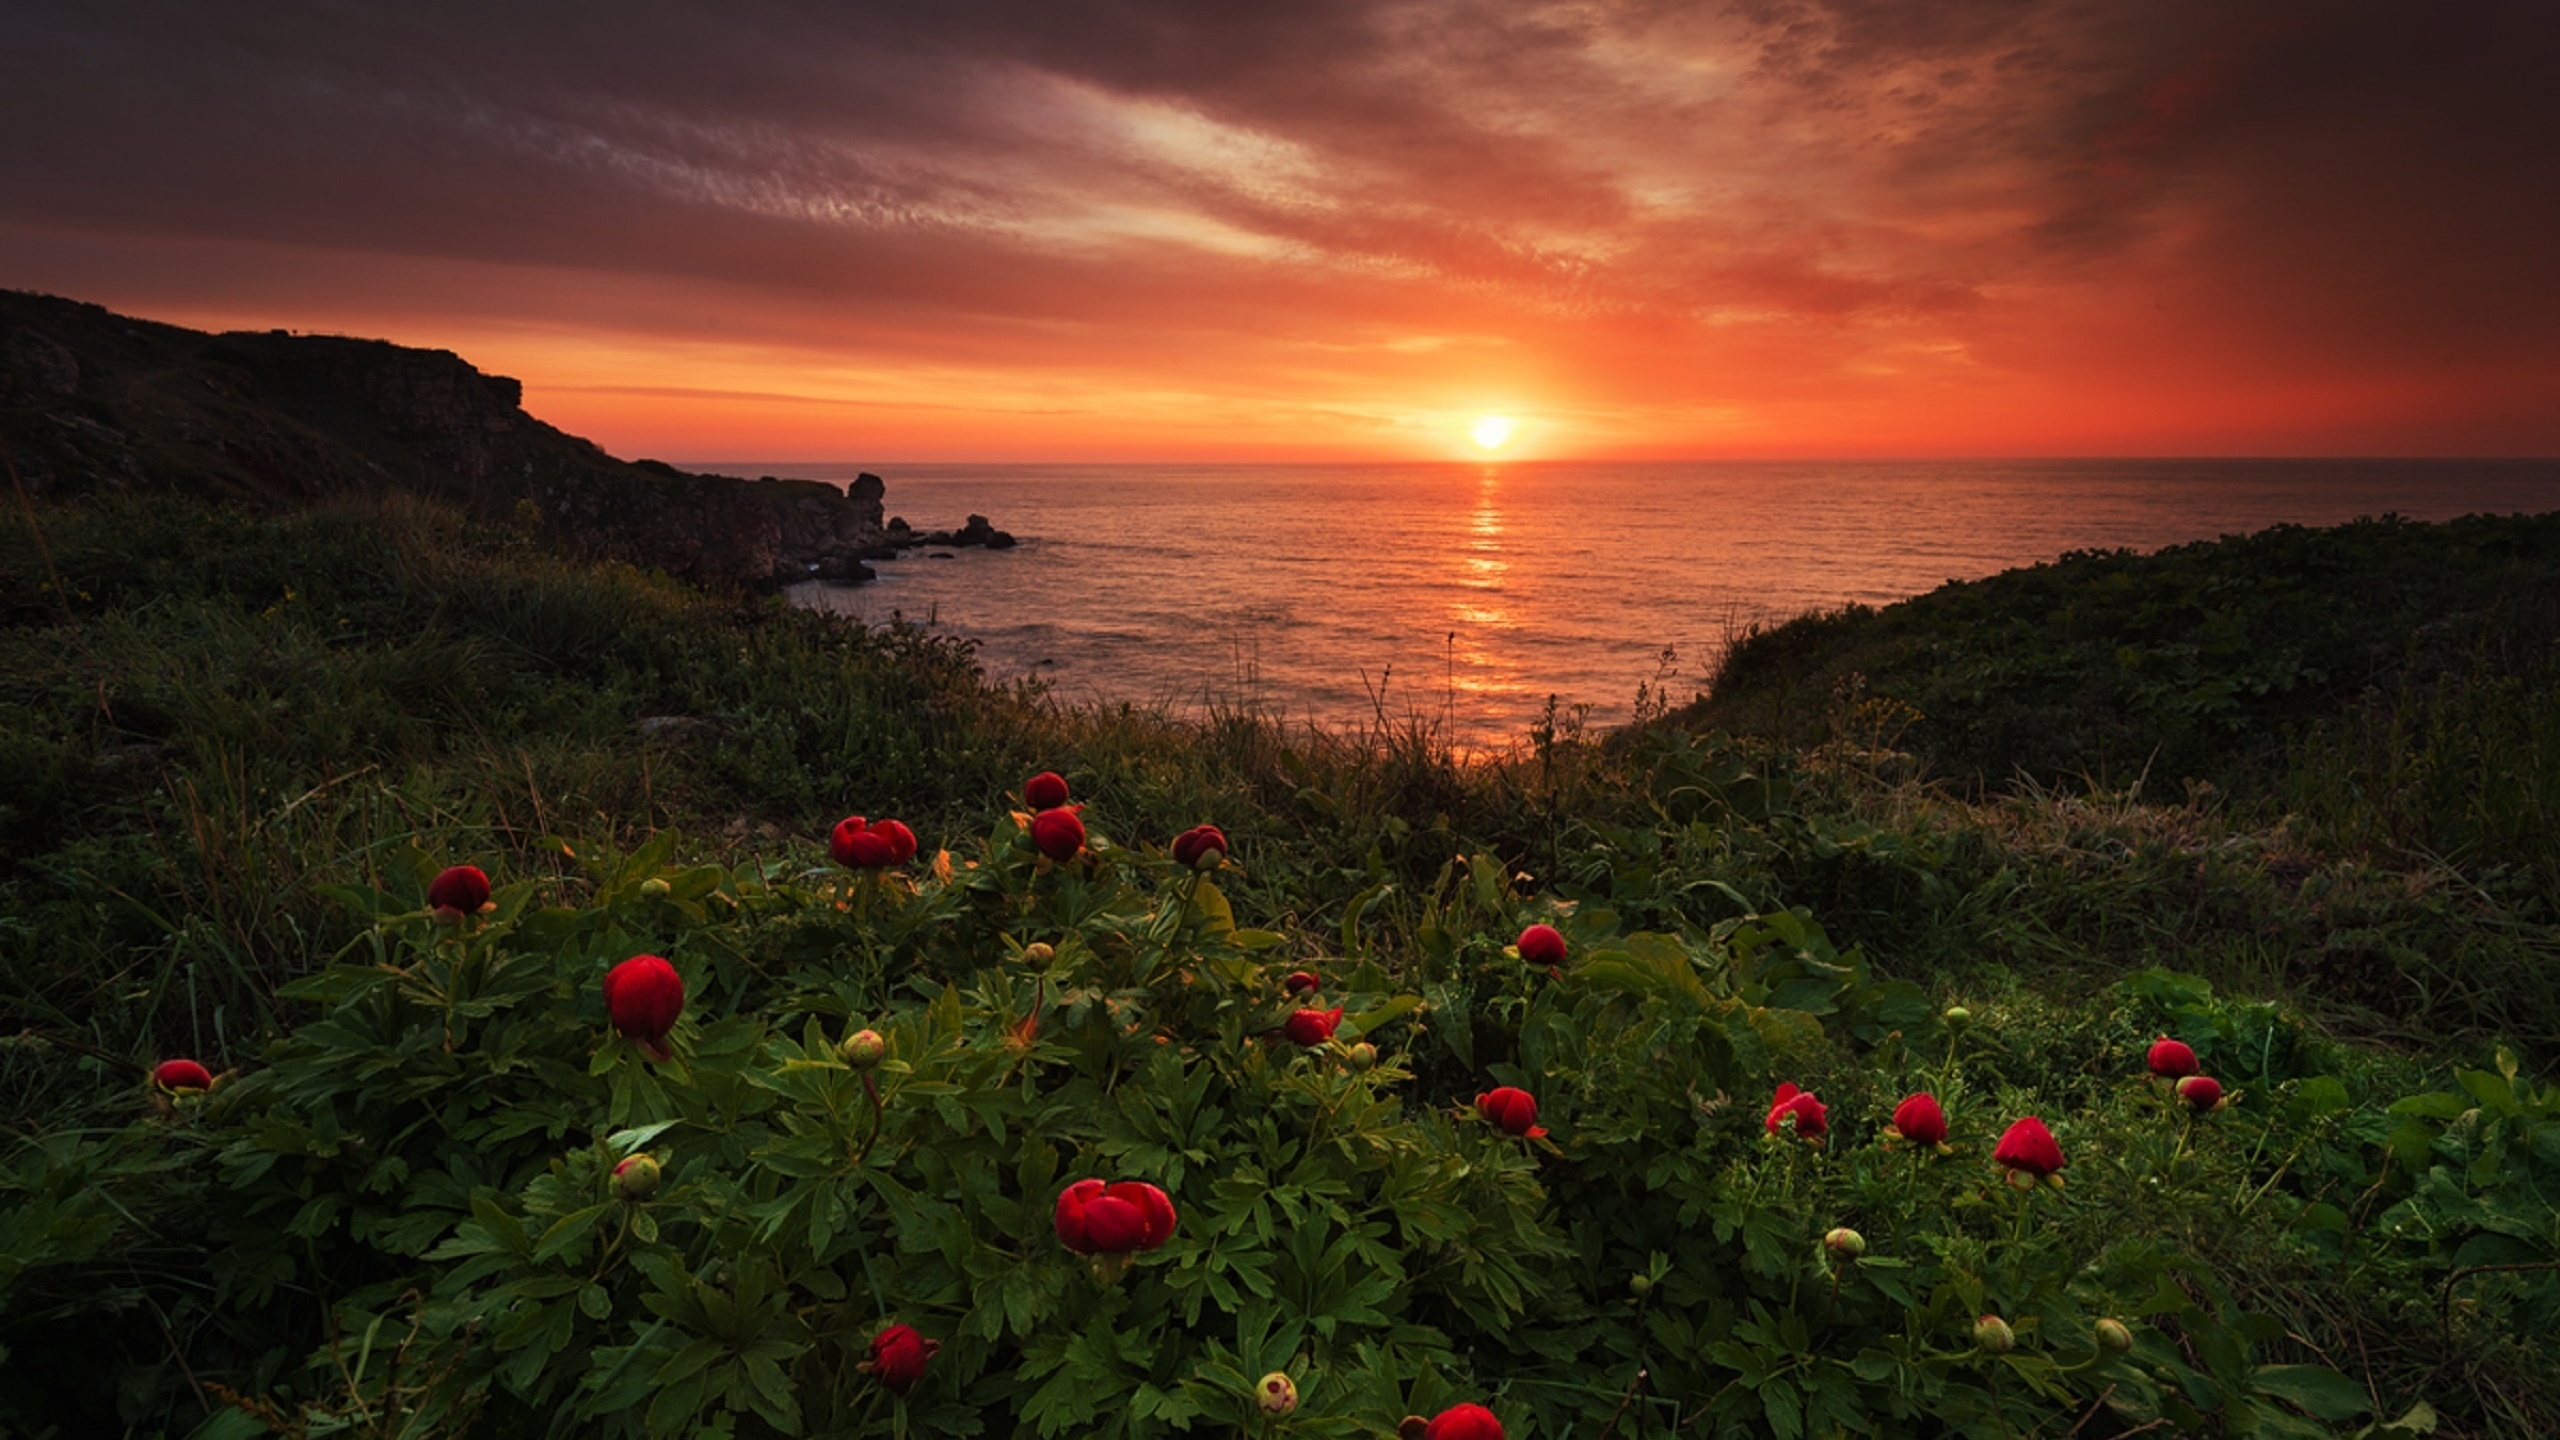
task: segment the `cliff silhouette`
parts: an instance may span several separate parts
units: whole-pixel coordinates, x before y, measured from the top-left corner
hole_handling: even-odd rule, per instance
[[[271,331],[208,333],[117,314],[93,304],[26,292],[0,291],[0,451],[32,497],[165,491],[223,498],[267,510],[351,492],[388,489],[435,495],[482,519],[526,526],[548,545],[579,555],[628,561],[715,588],[764,589],[803,578],[868,579],[862,558],[888,554],[879,478],[865,474],[848,491],[823,482],[688,473],[655,461],[623,461],[524,412],[520,381],[482,372],[453,353],[361,339]]]

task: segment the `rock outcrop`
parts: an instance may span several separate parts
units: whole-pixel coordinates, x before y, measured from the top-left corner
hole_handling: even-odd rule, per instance
[[[624,462],[525,413],[519,381],[481,372],[451,352],[408,348],[381,341],[268,332],[209,334],[117,315],[98,307],[47,296],[0,291],[0,450],[31,493],[180,490],[277,507],[360,489],[403,489],[442,497],[489,521],[527,525],[550,544],[578,553],[633,562],[717,588],[765,588],[807,578],[868,579],[863,560],[893,553],[882,520],[883,482],[867,474],[845,489],[824,482],[692,474],[654,461]]]

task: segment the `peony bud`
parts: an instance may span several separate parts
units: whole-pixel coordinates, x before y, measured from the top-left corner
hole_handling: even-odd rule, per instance
[[[2114,1318],[2100,1318],[2094,1327],[2097,1344],[2104,1351],[2115,1354],[2128,1353],[2134,1344],[2134,1338],[2127,1326]]]
[[[1784,1126],[1791,1120],[1796,1138],[1809,1140],[1823,1138],[1827,1128],[1827,1108],[1810,1092],[1803,1091],[1791,1081],[1779,1085],[1763,1125],[1770,1135],[1782,1135]]]
[[[1219,827],[1203,823],[1177,836],[1171,847],[1172,856],[1177,864],[1198,871],[1214,870],[1221,866],[1229,849],[1228,841]]]
[[[2226,1103],[2223,1088],[2218,1080],[2202,1074],[2192,1074],[2177,1081],[2175,1090],[2178,1097],[2198,1113],[2208,1113],[2220,1109]]]
[[[1566,941],[1559,931],[1547,924],[1532,924],[1522,931],[1515,946],[1522,963],[1540,966],[1554,966],[1562,963],[1567,953]]]
[[[1995,1315],[1986,1314],[1979,1317],[1973,1326],[1973,1335],[1976,1345],[1987,1354],[2002,1355],[2010,1353],[2015,1347],[2015,1333],[2004,1320]]]
[[[1640,1271],[1631,1275],[1628,1283],[1630,1292],[1639,1299],[1647,1297],[1655,1286],[1650,1276]]]
[[[179,1058],[161,1062],[152,1073],[151,1082],[155,1089],[174,1097],[207,1092],[212,1086],[212,1078],[206,1067],[192,1059]]]
[[[1378,1058],[1378,1052],[1373,1043],[1362,1041],[1348,1047],[1345,1059],[1350,1068],[1356,1072],[1365,1072],[1373,1068]]]
[[[616,1195],[623,1199],[636,1202],[648,1199],[656,1193],[662,1181],[662,1167],[656,1159],[645,1153],[636,1153],[618,1162],[612,1170],[612,1187]]]
[[[1276,1417],[1291,1414],[1298,1406],[1298,1393],[1293,1380],[1284,1372],[1274,1371],[1263,1377],[1256,1387],[1257,1408],[1267,1415]]]
[[[1847,1227],[1835,1227],[1827,1232],[1823,1238],[1823,1244],[1831,1253],[1847,1258],[1856,1259],[1865,1253],[1866,1243],[1860,1233]]]
[[[1025,961],[1036,968],[1046,966],[1054,960],[1055,954],[1054,947],[1046,942],[1034,942],[1025,947],[1023,954]]]
[[[1333,1037],[1344,1012],[1343,1006],[1336,1006],[1329,1011],[1301,1008],[1292,1013],[1284,1023],[1283,1029],[1288,1039],[1299,1045],[1312,1048],[1328,1043]]]
[[[1080,1254],[1119,1254],[1158,1248],[1171,1236],[1178,1220],[1173,1206],[1161,1188],[1141,1182],[1122,1182],[1107,1185],[1101,1179],[1086,1179],[1070,1185],[1058,1198],[1054,1222],[1056,1233],[1067,1249]]]
[[[1040,812],[1031,822],[1030,834],[1036,848],[1051,861],[1063,863],[1074,858],[1084,847],[1086,836],[1085,828],[1074,808],[1058,807]]]
[[[877,1031],[865,1028],[847,1037],[840,1047],[840,1054],[847,1065],[857,1071],[866,1071],[876,1068],[887,1055],[886,1041]]]
[[[1928,1092],[1919,1092],[1906,1097],[1893,1112],[1892,1127],[1906,1141],[1919,1146],[1935,1146],[1943,1143],[1948,1133],[1947,1121],[1939,1102]]]
[[[940,1347],[939,1342],[924,1338],[910,1326],[898,1324],[884,1328],[870,1343],[871,1358],[866,1365],[875,1378],[894,1395],[903,1397],[922,1379],[928,1362]]]
[[[1511,1136],[1533,1139],[1544,1137],[1549,1131],[1536,1125],[1537,1102],[1529,1093],[1516,1087],[1504,1086],[1477,1096],[1476,1107],[1483,1117]]]
[[[1292,972],[1284,979],[1284,991],[1293,996],[1318,990],[1321,984],[1319,977],[1310,971],[1301,970]]]
[[[604,976],[603,993],[610,1020],[619,1033],[633,1040],[647,1057],[663,1063],[673,1057],[666,1039],[681,1013],[684,1002],[684,984],[673,966],[660,956],[643,954],[620,963]]]
[[[1972,1018],[1969,1010],[1961,1006],[1954,1006],[1944,1010],[1942,1017],[1943,1022],[1950,1030],[1960,1030],[1966,1027]]]
[[[2191,1047],[2183,1042],[2164,1036],[2158,1039],[2149,1047],[2146,1058],[2148,1068],[2154,1076],[2174,1080],[2197,1074],[2200,1068],[2197,1056]]]
[[[478,866],[458,865],[443,870],[431,882],[427,891],[427,905],[443,919],[478,914],[490,900],[491,888],[487,875]]]
[[[2066,1163],[2057,1141],[2039,1117],[2029,1116],[2017,1121],[2003,1134],[1994,1151],[1994,1161],[2016,1174],[2023,1174],[2031,1180],[2046,1179],[2062,1169]]]
[[[1022,793],[1027,805],[1035,812],[1058,808],[1067,804],[1070,792],[1066,780],[1056,772],[1046,771],[1029,778],[1024,784]]]
[[[650,877],[642,882],[639,888],[641,894],[652,898],[665,897],[671,893],[671,887],[665,879],[658,877]]]

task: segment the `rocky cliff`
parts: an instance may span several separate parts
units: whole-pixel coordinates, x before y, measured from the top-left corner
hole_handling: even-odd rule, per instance
[[[97,306],[41,295],[0,291],[0,452],[32,495],[164,490],[223,495],[261,506],[282,506],[355,489],[404,488],[451,499],[482,518],[531,526],[548,542],[579,553],[623,559],[717,587],[763,588],[807,577],[863,579],[862,557],[886,553],[881,480],[866,474],[847,491],[823,482],[693,475],[653,461],[624,462],[525,413],[520,382],[483,373],[450,352],[414,349],[379,341],[266,332],[210,334],[117,315]]]

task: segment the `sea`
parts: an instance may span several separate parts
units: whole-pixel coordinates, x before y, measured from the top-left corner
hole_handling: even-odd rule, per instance
[[[1191,713],[1244,708],[1290,725],[1354,731],[1422,725],[1440,742],[1473,754],[1519,747],[1540,723],[1607,727],[1647,704],[1685,702],[1705,686],[1724,647],[1752,627],[1851,603],[1878,605],[2084,549],[2151,550],[2283,524],[2322,526],[2391,513],[2418,520],[2560,509],[2560,460],[2049,460],[2045,461],[1092,465],[701,463],[701,469],[847,482],[867,468],[887,481],[887,510],[920,530],[952,529],[979,513],[1020,540],[1012,550],[931,547],[874,565],[880,578],[860,587],[806,582],[788,592],[798,605],[969,639],[990,679],[1036,681],[1063,700]]]

